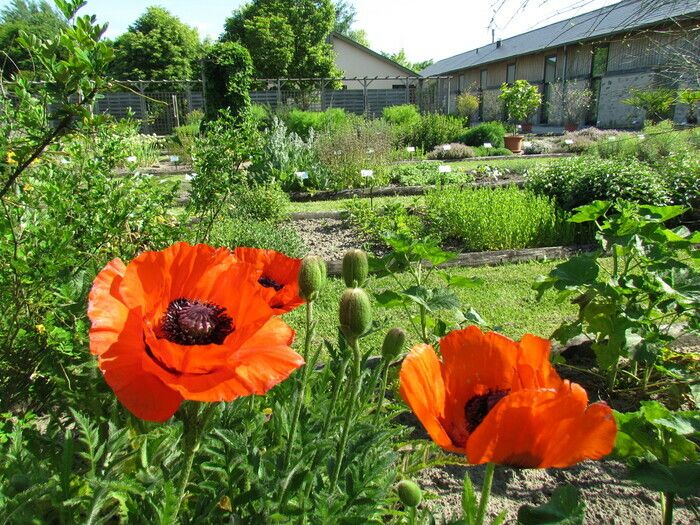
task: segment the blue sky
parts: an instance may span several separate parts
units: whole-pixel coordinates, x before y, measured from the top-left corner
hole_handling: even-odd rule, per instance
[[[357,11],[356,28],[366,30],[372,49],[395,52],[404,47],[410,60],[441,59],[491,42],[491,34],[489,26],[494,4],[503,0],[351,0]],[[160,5],[198,29],[202,37],[216,38],[222,32],[224,21],[233,10],[243,4],[243,0],[89,0],[83,12],[96,14],[99,20],[109,22],[108,37],[114,37],[122,33],[150,5]],[[618,0],[530,0],[530,6],[523,11],[518,9],[523,0],[506,0],[496,19],[496,30],[499,37],[504,38],[603,6],[614,3]],[[0,7],[7,5],[11,0],[0,0]]]

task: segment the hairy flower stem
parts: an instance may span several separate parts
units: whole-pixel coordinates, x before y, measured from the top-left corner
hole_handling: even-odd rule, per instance
[[[490,496],[495,468],[495,463],[488,463],[486,467],[477,516],[476,519],[475,525],[483,525],[487,507]]]
[[[349,392],[350,392],[340,441],[336,453],[335,464],[333,474],[331,478],[330,490],[331,494],[336,488],[347,443],[349,434],[349,430],[357,398],[359,394],[361,386],[360,375],[361,377],[361,355],[358,340],[355,336],[348,342],[352,350],[353,360],[353,365]]]
[[[662,512],[662,525],[672,525],[673,521],[673,514],[675,495],[674,493],[665,492],[661,494]]]
[[[283,469],[284,473],[288,469],[294,444],[295,436],[303,403],[309,367],[308,362],[310,356],[312,340],[314,335],[316,324],[313,319],[313,300],[306,303],[306,327],[304,347],[304,359],[306,363],[301,372],[301,379],[300,384],[295,393],[294,406],[289,435],[285,452],[283,464]]]
[[[375,413],[373,419],[373,424],[375,425],[378,423],[386,393],[390,363],[384,363],[381,383],[380,385],[379,396]]]
[[[195,456],[200,447],[201,441],[207,430],[211,418],[218,406],[216,403],[209,403],[203,411],[200,411],[200,407],[197,407],[194,414],[190,415],[186,415],[183,422],[184,466],[181,472],[178,488],[178,494],[173,515],[173,522],[177,523],[177,518],[186,493],[186,489],[189,481]]]

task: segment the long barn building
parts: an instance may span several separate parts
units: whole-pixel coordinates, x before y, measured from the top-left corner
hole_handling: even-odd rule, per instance
[[[498,99],[501,84],[522,78],[539,87],[545,102],[532,120],[532,124],[544,126],[562,126],[564,118],[561,109],[563,100],[555,100],[568,90],[588,88],[593,94],[591,106],[578,123],[606,127],[634,128],[640,126],[644,118],[640,111],[622,102],[634,89],[698,87],[700,76],[700,0],[624,0],[618,3],[469,51],[437,62],[421,72],[422,76],[449,76],[451,81],[441,84],[449,108],[455,108],[455,97],[464,90],[480,94],[482,102],[478,112],[478,120],[485,121],[502,118],[502,106]],[[678,105],[673,111],[675,121],[682,122],[687,118],[688,109]],[[566,85],[564,90],[555,88]]]

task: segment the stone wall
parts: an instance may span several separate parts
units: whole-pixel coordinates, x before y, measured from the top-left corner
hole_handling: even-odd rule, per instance
[[[602,79],[597,126],[603,128],[621,127],[630,128],[640,128],[643,124],[644,112],[633,107],[626,105],[622,101],[628,97],[631,88],[646,89],[650,88],[654,80],[655,74],[651,72],[633,73],[609,75]]]
[[[483,117],[482,121],[502,120],[504,118],[503,111],[503,107],[502,103],[499,99],[500,89],[491,89],[483,91]]]

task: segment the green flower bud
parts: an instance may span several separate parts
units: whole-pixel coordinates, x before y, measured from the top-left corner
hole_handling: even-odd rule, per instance
[[[320,291],[326,283],[326,277],[327,273],[325,261],[321,257],[315,256],[310,256],[303,259],[301,265],[298,278],[300,296],[307,301],[313,301],[317,299]]]
[[[369,268],[367,255],[364,251],[357,249],[348,250],[343,258],[342,273],[345,283],[349,288],[362,287],[367,279]]]
[[[406,338],[406,333],[400,328],[393,328],[385,336],[382,347],[382,357],[387,363],[393,361],[402,351]]]
[[[415,482],[408,480],[403,480],[397,484],[397,490],[400,500],[406,507],[415,508],[420,505],[422,498],[422,492],[419,486]]]
[[[372,315],[370,298],[364,290],[360,288],[352,288],[346,290],[342,296],[340,302],[339,316],[341,329],[346,337],[350,339],[359,337],[369,330],[372,320]]]

